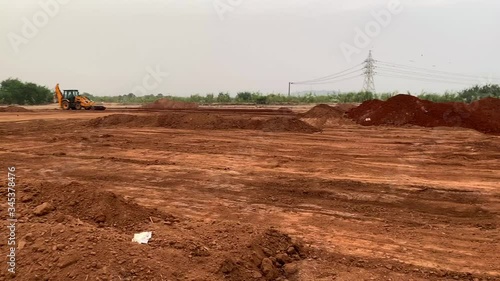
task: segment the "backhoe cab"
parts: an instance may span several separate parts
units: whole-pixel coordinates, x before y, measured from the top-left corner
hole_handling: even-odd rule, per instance
[[[69,109],[77,110],[81,110],[82,108],[86,110],[105,110],[106,108],[100,105],[95,105],[95,102],[89,99],[88,97],[80,95],[78,90],[67,90],[61,91],[58,84],[56,85],[55,94],[57,99],[60,107],[65,110],[71,110]]]

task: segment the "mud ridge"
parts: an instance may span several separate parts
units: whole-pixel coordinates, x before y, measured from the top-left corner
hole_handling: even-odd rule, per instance
[[[178,129],[199,130],[228,130],[233,129],[256,130],[260,130],[268,132],[287,132],[310,133],[320,132],[321,130],[302,121],[294,117],[274,117],[265,119],[259,118],[251,118],[231,117],[208,113],[175,113],[171,113],[152,115],[138,115],[116,114],[98,118],[89,121],[85,124],[92,127],[111,127],[116,126],[139,127],[161,127]]]

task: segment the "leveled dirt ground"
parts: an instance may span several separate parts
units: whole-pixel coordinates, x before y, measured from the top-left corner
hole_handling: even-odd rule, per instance
[[[192,130],[155,127],[88,126],[90,119],[119,112],[146,115],[155,113],[120,110],[101,112],[69,112],[42,110],[26,113],[0,113],[0,166],[2,170],[2,209],[7,210],[6,180],[7,166],[16,166],[18,231],[17,280],[367,280],[500,280],[500,137],[465,129],[407,127],[401,128],[342,125],[327,127],[320,133],[267,132],[260,130]],[[234,109],[223,114],[239,118],[292,115],[292,113]],[[153,230],[153,238],[147,246],[130,243],[134,232]],[[52,205],[41,214],[33,210],[43,202]],[[0,280],[12,279],[4,264]],[[8,255],[6,234],[0,250]]]

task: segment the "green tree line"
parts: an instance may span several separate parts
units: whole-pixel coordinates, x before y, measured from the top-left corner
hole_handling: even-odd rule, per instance
[[[308,93],[299,95],[269,94],[263,94],[259,92],[241,92],[232,97],[229,93],[222,92],[217,94],[207,94],[205,95],[195,94],[188,97],[179,97],[159,94],[155,95],[136,96],[131,93],[127,95],[111,96],[93,96],[86,93],[92,100],[103,102],[112,102],[130,104],[136,104],[149,103],[161,98],[166,98],[174,100],[204,104],[268,104],[272,105],[287,104],[331,103],[360,103],[372,99],[386,100],[398,93],[380,93],[360,92],[334,93],[318,95],[313,93]],[[420,99],[429,100],[435,102],[464,102],[469,103],[473,101],[488,97],[493,97],[500,98],[500,85],[486,85],[484,86],[475,86],[456,93],[446,92],[444,94],[432,93],[422,93],[417,95]]]
[[[28,82],[23,82],[18,79],[9,78],[5,80],[0,83],[0,104],[7,104],[30,105],[45,104],[53,102],[53,92],[46,87],[38,85],[34,83]]]
[[[131,104],[139,104],[150,103],[162,98],[166,98],[174,100],[204,104],[297,104],[320,103],[360,103],[365,101],[374,99],[385,100],[395,95],[395,93],[381,93],[359,92],[319,94],[309,93],[289,96],[284,94],[263,94],[259,92],[240,92],[233,96],[226,92],[221,92],[217,94],[210,93],[205,95],[195,94],[188,97],[180,97],[162,94],[138,96],[132,93],[124,95],[112,96],[95,96],[88,93],[82,93],[97,102]],[[1,82],[0,87],[0,104],[13,104],[26,105],[45,104],[53,102],[54,93],[46,87],[32,83],[10,78]],[[422,93],[416,96],[422,99],[429,100],[435,102],[470,102],[487,97],[493,97],[500,98],[500,85],[492,84],[494,85],[476,86],[457,92],[447,92],[443,94],[433,93]]]

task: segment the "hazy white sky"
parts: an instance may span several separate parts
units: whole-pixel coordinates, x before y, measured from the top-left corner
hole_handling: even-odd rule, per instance
[[[476,74],[482,77],[477,83],[499,82],[500,42],[500,0],[401,0],[401,11],[393,14],[387,7],[392,0],[123,0],[0,0],[0,35],[0,80],[11,77],[42,84],[53,88],[57,82],[64,88],[75,88],[98,95],[117,95],[132,92],[142,94],[141,87],[149,93],[188,95],[196,93],[252,91],[286,93],[289,81],[300,81],[319,77],[338,72],[362,62],[372,48],[376,60],[453,72]],[[375,76],[376,91],[443,91],[463,88],[468,85],[407,80]],[[376,22],[373,13],[380,14],[384,11],[391,13],[391,18],[363,47],[355,44],[356,29],[364,30],[368,23]],[[361,90],[362,76],[352,80],[325,85],[294,86],[292,91],[315,90]],[[355,47],[359,52],[348,59],[341,49],[342,44]],[[151,76],[151,71],[160,73]],[[39,3],[47,3],[45,8]]]

